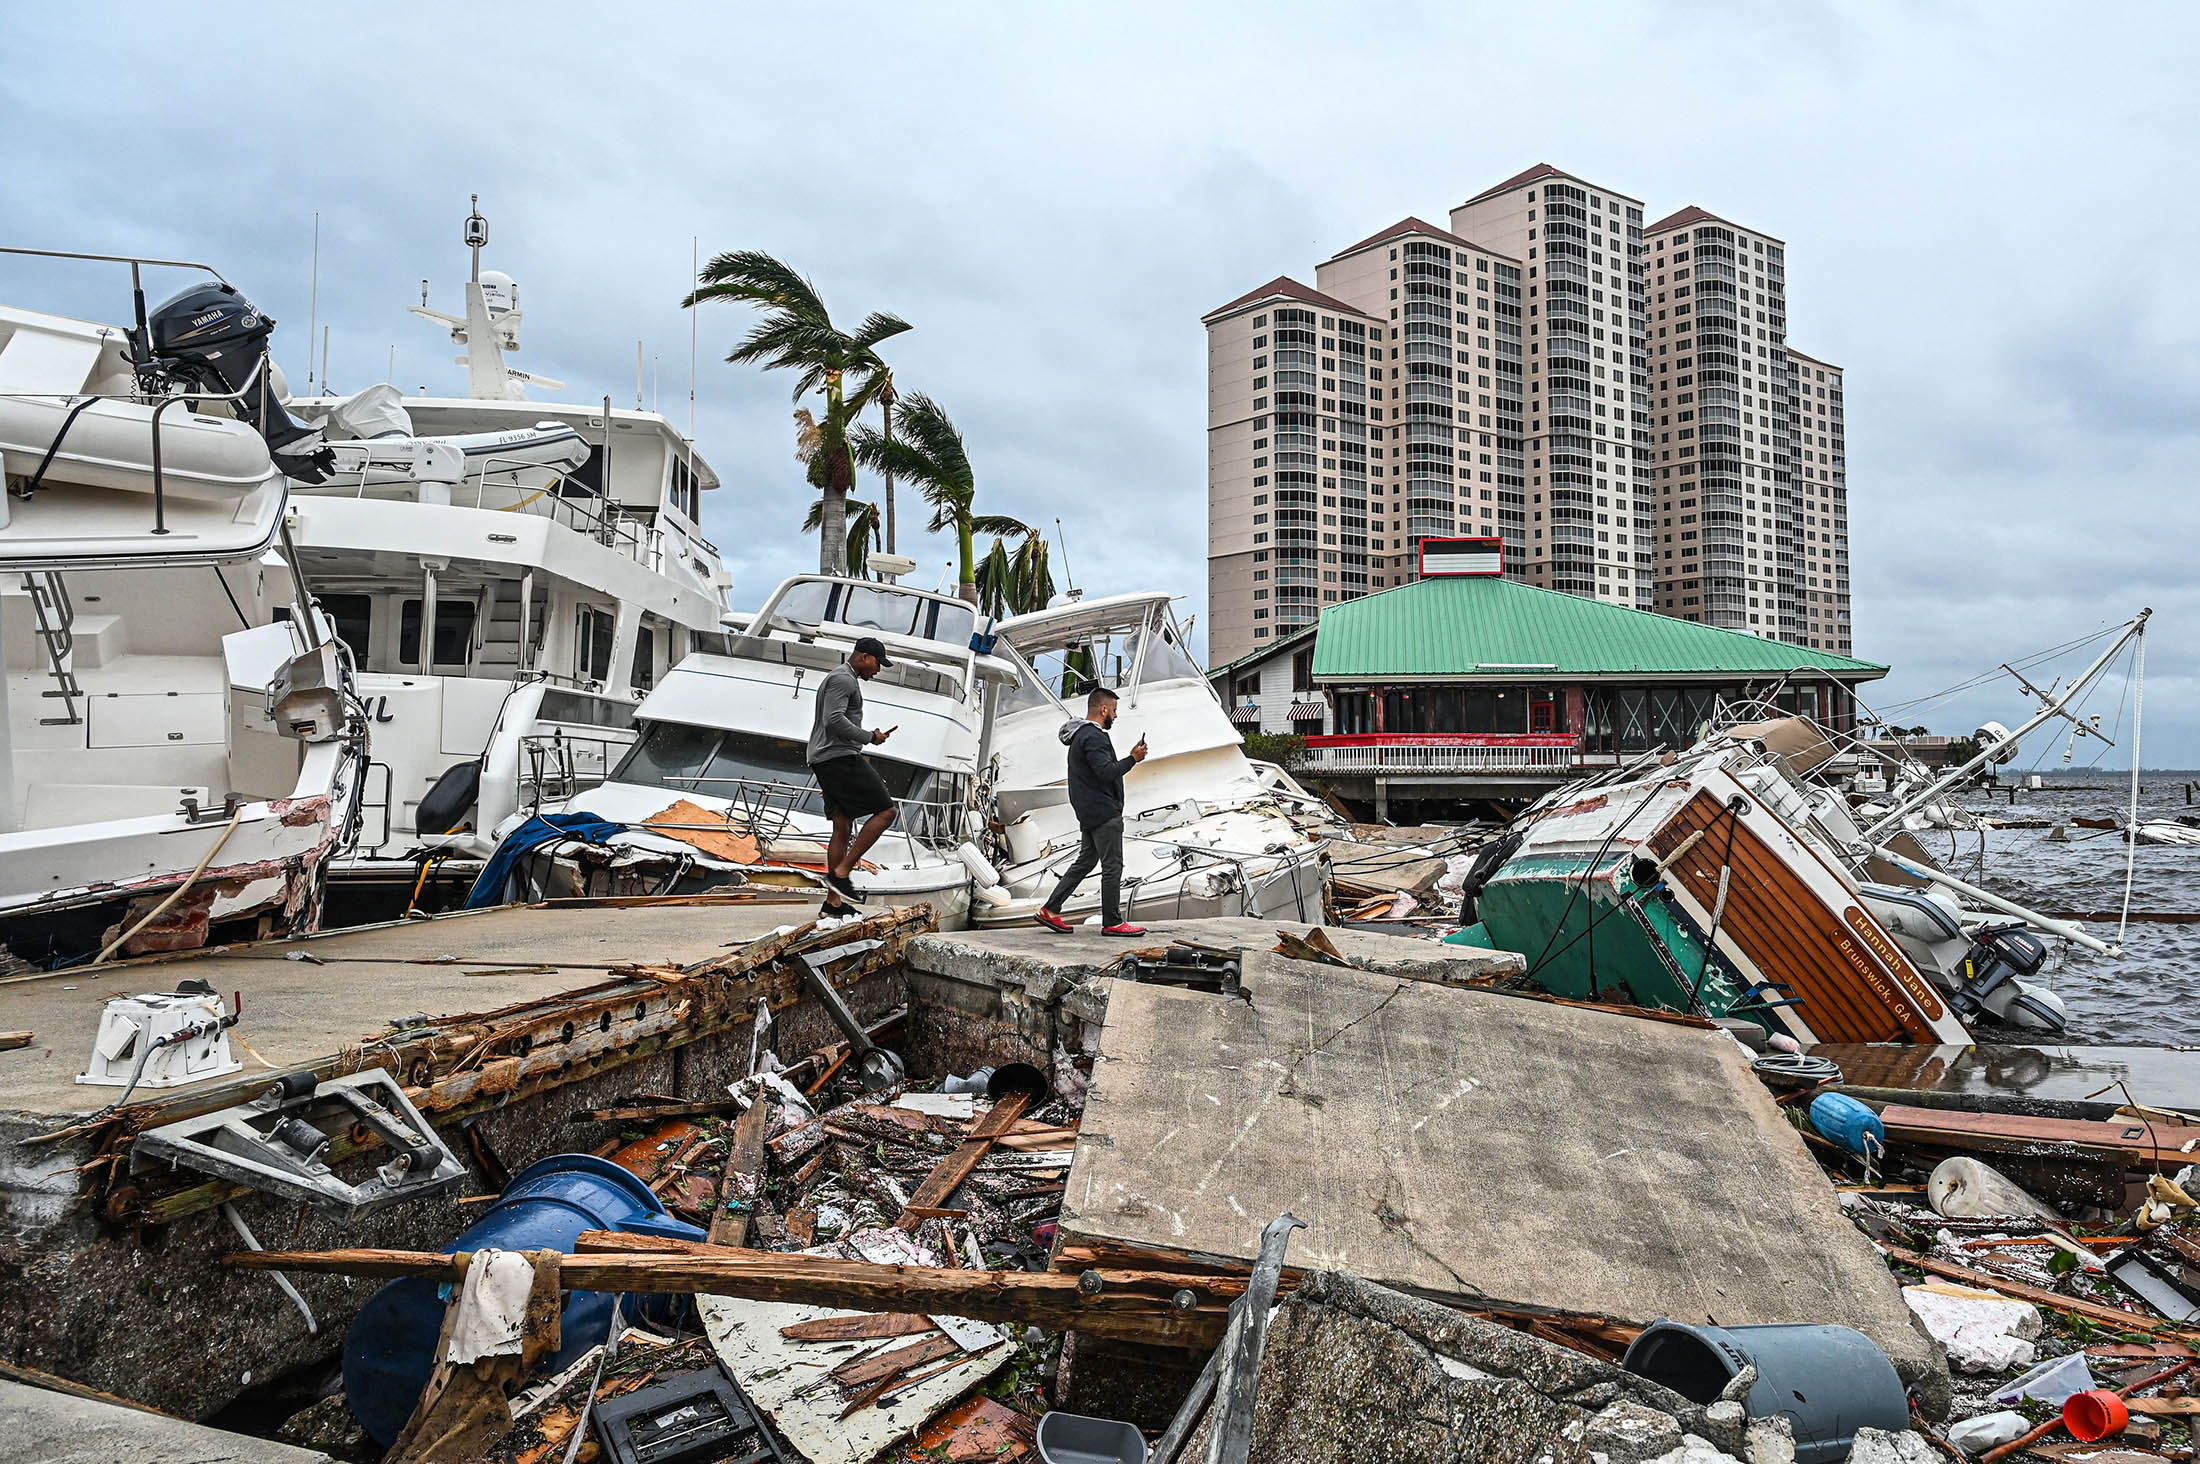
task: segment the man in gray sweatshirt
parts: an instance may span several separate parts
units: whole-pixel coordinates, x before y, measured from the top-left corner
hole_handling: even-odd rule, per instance
[[[805,759],[822,795],[824,811],[833,823],[827,851],[828,896],[820,914],[829,917],[850,914],[846,901],[861,902],[866,898],[854,885],[851,875],[864,856],[896,818],[896,805],[878,772],[863,753],[868,746],[883,744],[896,728],[874,730],[864,727],[861,683],[892,664],[877,637],[858,638],[847,662],[829,672],[819,686]]]

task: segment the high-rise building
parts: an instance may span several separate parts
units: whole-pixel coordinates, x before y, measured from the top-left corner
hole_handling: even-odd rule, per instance
[[[1483,534],[1503,539],[1505,573],[1557,590],[1840,652],[1850,650],[1846,495],[1840,369],[1787,352],[1783,242],[1692,207],[1645,228],[1644,203],[1542,163],[1453,208],[1448,230],[1411,216],[1318,264],[1313,288],[1283,276],[1203,317],[1209,336],[1209,661],[1227,663],[1314,622],[1323,607],[1415,578],[1423,539]]]
[[[1650,225],[1651,377],[1658,478],[1660,609],[1679,617],[1775,638],[1800,636],[1801,517],[1791,482],[1790,371],[1785,344],[1785,275],[1783,242],[1691,206]]]
[[[1792,485],[1802,519],[1803,643],[1816,648],[1847,653],[1851,648],[1848,512],[1845,463],[1843,369],[1789,349],[1792,382],[1789,428],[1793,447]]]
[[[1204,316],[1209,338],[1209,661],[1220,665],[1315,622],[1321,603],[1336,603],[1348,586],[1354,596],[1368,588],[1371,397],[1384,328],[1378,318],[1284,276]]]
[[[1528,534],[1524,571],[1531,583],[1648,610],[1653,604],[1647,414],[1642,203],[1542,163],[1485,191],[1450,211],[1452,231],[1517,260],[1526,273],[1526,431]]]

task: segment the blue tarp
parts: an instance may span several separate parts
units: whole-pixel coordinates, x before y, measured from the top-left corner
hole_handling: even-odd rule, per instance
[[[532,816],[503,839],[484,866],[468,896],[465,909],[477,909],[504,902],[505,887],[520,859],[543,845],[568,837],[600,845],[624,826],[585,812]]]

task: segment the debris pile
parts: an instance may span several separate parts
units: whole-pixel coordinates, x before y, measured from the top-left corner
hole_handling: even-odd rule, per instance
[[[1904,1280],[1904,1302],[1950,1363],[1955,1388],[1946,1442],[1966,1456],[1994,1460],[2014,1455],[2113,1464],[2190,1459],[2200,1400],[2192,1391],[2200,1336],[2200,1116],[2124,1102],[1964,1097],[1959,1108],[1941,1093],[1842,1088],[1838,1069],[1822,1085],[1794,1087],[1779,1099],[1839,1189],[1841,1206]]]

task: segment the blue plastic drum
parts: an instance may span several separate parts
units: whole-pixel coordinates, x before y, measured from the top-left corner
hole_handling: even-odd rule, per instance
[[[707,1233],[672,1216],[656,1195],[631,1172],[591,1154],[566,1154],[547,1157],[518,1174],[480,1220],[443,1249],[446,1254],[487,1249],[572,1251],[580,1235],[587,1230],[621,1230],[644,1235],[701,1241]],[[387,1282],[368,1302],[348,1330],[343,1351],[343,1378],[348,1405],[370,1435],[386,1449],[402,1430],[430,1376],[449,1296],[448,1285],[420,1277]],[[573,1291],[561,1314],[561,1349],[540,1371],[550,1373],[568,1366],[607,1337],[616,1297],[609,1293]],[[644,1302],[662,1303],[669,1299],[630,1297],[621,1314],[634,1319]]]

